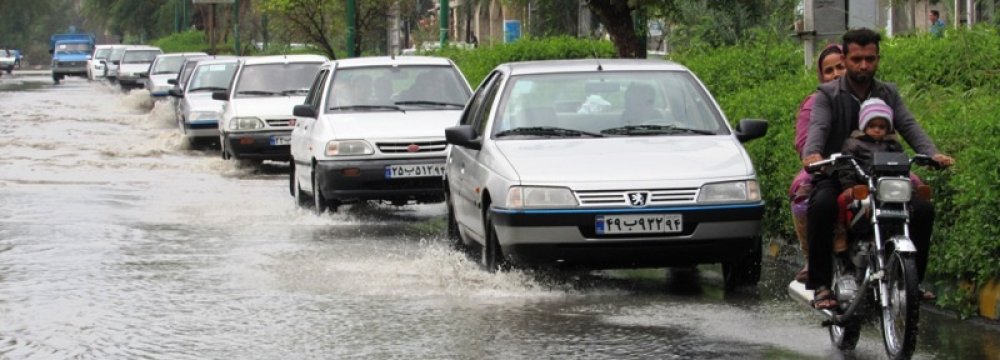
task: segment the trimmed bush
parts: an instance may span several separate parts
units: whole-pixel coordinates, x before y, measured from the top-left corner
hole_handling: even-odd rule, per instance
[[[209,49],[210,47],[205,38],[203,32],[194,30],[172,34],[158,39],[151,42],[151,45],[158,47],[165,53],[184,52],[203,52]],[[217,44],[218,48],[226,46]]]

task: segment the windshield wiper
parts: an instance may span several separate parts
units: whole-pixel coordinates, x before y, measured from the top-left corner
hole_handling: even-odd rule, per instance
[[[275,92],[260,90],[245,90],[241,91],[237,91],[236,94],[239,95],[253,95],[272,96],[279,95],[279,93]]]
[[[188,90],[188,92],[201,91],[222,91],[227,90],[226,88],[216,87],[197,87],[199,88],[195,88]]]
[[[540,126],[538,127],[520,127],[497,132],[494,136],[499,137],[515,135],[556,136],[565,137],[572,136],[577,136],[604,137],[604,135],[585,131],[555,127],[545,126]]]
[[[284,90],[279,93],[282,95],[286,95],[284,96],[295,94],[308,94],[309,90],[310,89],[291,89],[287,90]]]
[[[399,111],[405,113],[405,110],[398,106],[392,105],[351,105],[347,106],[337,106],[329,108],[329,110],[394,110]]]
[[[446,106],[450,106],[464,108],[464,104],[453,103],[445,102],[432,101],[416,100],[411,101],[398,101],[394,103],[397,105],[423,105]]]
[[[713,131],[680,127],[669,125],[628,125],[619,127],[606,129],[600,131],[601,134],[630,135],[653,135],[666,134],[689,133],[705,135],[717,135],[717,133]]]

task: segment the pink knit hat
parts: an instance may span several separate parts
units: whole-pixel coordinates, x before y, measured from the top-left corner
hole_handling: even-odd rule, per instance
[[[863,131],[872,119],[881,118],[886,120],[888,124],[888,128],[887,133],[893,132],[894,128],[893,123],[893,109],[885,103],[882,99],[876,98],[870,98],[861,104],[859,116],[859,129]]]

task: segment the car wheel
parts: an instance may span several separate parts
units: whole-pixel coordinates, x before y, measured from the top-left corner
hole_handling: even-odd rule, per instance
[[[449,188],[445,185],[445,199],[447,210],[447,220],[446,237],[449,241],[449,243],[453,249],[462,251],[467,250],[468,247],[462,238],[460,232],[455,215],[454,207],[452,202]]]
[[[306,194],[302,189],[298,177],[296,176],[296,172],[294,164],[291,169],[291,178],[293,190],[293,195],[295,202],[297,206],[305,208],[310,206],[313,199]]]
[[[294,197],[295,197],[296,188],[295,177],[295,167],[294,160],[289,161],[289,194]]]
[[[322,192],[318,175],[314,170],[312,178],[313,180],[313,201],[315,209],[317,213],[322,213],[327,210],[331,212],[336,212],[337,208],[339,205],[339,201],[335,199],[326,199],[325,195]]]
[[[751,247],[748,253],[741,258],[734,261],[723,263],[722,267],[725,289],[730,290],[746,286],[756,286],[760,279],[762,258],[762,243],[760,237],[755,237],[752,241]]]
[[[510,264],[507,258],[503,253],[499,243],[497,233],[494,225],[492,213],[487,212],[486,224],[486,231],[487,235],[481,250],[481,263],[487,271],[493,273],[499,271],[504,271],[509,270]]]
[[[61,78],[57,75],[53,75],[53,80],[55,85],[61,84],[60,83]]]
[[[228,150],[227,143],[224,136],[220,135],[220,142],[221,156],[223,160],[227,160],[231,159],[231,156]]]

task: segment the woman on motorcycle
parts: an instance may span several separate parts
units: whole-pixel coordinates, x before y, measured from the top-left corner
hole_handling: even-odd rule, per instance
[[[794,227],[804,258],[808,253],[808,244],[805,232],[806,226],[807,201],[811,187],[809,174],[803,170],[794,178],[789,190],[789,194]],[[836,44],[830,44],[823,49],[819,55],[817,67],[819,83],[826,83],[840,78],[846,71],[843,63],[841,46]],[[801,158],[802,150],[805,145],[809,122],[816,93],[814,91],[804,99],[799,108],[795,125],[796,134],[795,139],[795,148]],[[804,266],[795,276],[795,281],[804,282],[808,275],[808,267]]]

